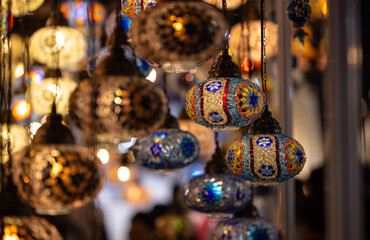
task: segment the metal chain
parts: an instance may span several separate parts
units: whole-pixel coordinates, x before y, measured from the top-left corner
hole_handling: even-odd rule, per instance
[[[261,75],[262,89],[266,95],[267,89],[266,90],[267,78],[267,70],[266,68],[267,64],[266,45],[266,37],[265,33],[266,25],[266,20],[265,16],[266,8],[266,4],[265,0],[261,0]]]

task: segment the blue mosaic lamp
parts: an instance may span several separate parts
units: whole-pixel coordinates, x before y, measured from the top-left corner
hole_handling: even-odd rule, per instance
[[[192,120],[204,126],[217,130],[229,130],[241,127],[250,123],[260,117],[266,105],[266,100],[263,91],[255,84],[248,80],[241,78],[241,72],[238,66],[233,62],[231,57],[228,53],[227,47],[219,57],[217,62],[211,68],[208,79],[199,83],[188,91],[187,95],[185,108],[188,115]]]
[[[309,4],[309,0],[293,0],[289,5],[287,9],[288,15],[290,19],[293,23],[294,29],[295,27],[295,32],[293,36],[294,38],[298,38],[303,45],[304,42],[304,37],[308,35],[303,29],[304,24],[308,22],[311,18],[312,12],[311,8]]]
[[[287,181],[299,173],[303,169],[306,159],[305,151],[299,142],[288,136],[281,134],[281,128],[277,120],[273,118],[270,111],[266,109],[262,116],[256,121],[249,126],[248,134],[236,140],[229,148],[227,152],[227,165],[231,171],[239,177],[252,182],[265,184],[270,183],[277,183]]]
[[[205,213],[207,213],[209,217],[222,219],[229,218],[232,213],[242,210],[246,205],[250,203],[252,196],[252,192],[250,186],[242,179],[227,173],[227,168],[224,163],[224,156],[221,152],[220,148],[216,146],[216,151],[211,160],[207,165],[205,169],[205,174],[203,175],[192,178],[189,183],[185,186],[184,197],[185,204],[191,209]]]

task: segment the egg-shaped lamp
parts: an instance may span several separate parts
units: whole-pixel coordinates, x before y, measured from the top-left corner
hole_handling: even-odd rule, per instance
[[[55,97],[55,102],[58,113],[64,115],[68,113],[68,108],[69,100],[70,96],[74,90],[77,86],[77,83],[70,79],[71,78],[63,77],[62,76],[60,69],[48,69],[45,74],[43,82],[32,81],[30,85],[30,95],[31,103],[35,112],[40,115],[45,115],[49,113]]]
[[[199,64],[210,58],[215,56],[223,48],[225,41],[225,34],[228,28],[228,25],[221,11],[210,5],[201,1],[189,0],[191,1],[163,1],[145,11],[133,19],[130,33],[132,40],[133,47],[140,57],[156,67],[162,66],[166,72],[188,72]]]
[[[302,170],[306,160],[306,156],[303,148],[299,142],[288,136],[281,134],[281,129],[278,123],[272,116],[271,112],[266,110],[261,118],[252,124],[249,129],[249,134],[242,137],[233,142],[227,152],[227,164],[230,170],[237,176],[250,182],[263,184],[284,182],[290,179],[296,175]]]
[[[260,116],[265,108],[266,102],[265,96],[261,89],[255,84],[248,80],[241,78],[241,72],[238,66],[233,62],[231,57],[225,49],[219,57],[217,62],[211,68],[208,79],[198,83],[188,91],[186,98],[186,104],[185,108],[188,115],[191,119],[197,123],[215,130],[227,130],[240,127],[249,124]]]
[[[34,136],[31,147],[14,155],[14,170],[13,179],[15,184],[22,199],[35,208],[35,211],[40,214],[53,215],[66,213],[71,209],[85,205],[92,200],[97,195],[101,188],[103,183],[103,170],[101,162],[91,151],[86,148],[74,145],[74,138],[69,129],[62,124],[62,116],[55,113],[55,106],[54,104],[52,114],[48,117],[46,122],[39,128]]]
[[[258,19],[246,22],[237,24],[232,27],[230,33],[230,38],[229,43],[231,51],[233,56],[242,58],[247,57],[254,61],[261,61],[261,23]],[[265,37],[266,39],[266,53],[267,57],[271,57],[275,56],[278,52],[278,25],[271,21],[266,21]]]
[[[211,240],[278,240],[279,233],[275,225],[266,219],[258,217],[256,218],[247,218],[241,217],[239,218],[234,218],[219,222],[214,229],[211,236]]]
[[[11,11],[14,16],[18,17],[23,16],[29,13],[34,11],[40,7],[44,2],[44,0],[22,0],[20,1],[11,1]],[[1,5],[6,8],[8,8],[9,2],[10,1],[2,1]]]

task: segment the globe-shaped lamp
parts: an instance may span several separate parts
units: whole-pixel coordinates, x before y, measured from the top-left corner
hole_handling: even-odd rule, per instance
[[[222,13],[212,6],[204,2],[191,0],[192,1],[164,1],[148,9],[133,19],[130,33],[132,40],[133,47],[140,57],[156,67],[162,66],[165,71],[170,72],[188,72],[197,65],[214,56],[221,50],[225,42],[225,36],[228,26]]]
[[[40,7],[44,2],[44,0],[21,0],[19,1],[11,1],[11,11],[13,15],[17,17],[25,15],[30,12],[34,11]],[[8,8],[9,1],[2,1],[1,5],[6,8]]]
[[[101,189],[103,182],[103,171],[101,162],[88,149],[74,145],[74,139],[69,129],[62,124],[62,116],[55,113],[55,104],[52,113],[45,122],[37,131],[36,135],[34,136],[31,148],[18,153],[14,157],[14,171],[13,178],[21,197],[31,205],[38,213],[51,215],[60,214],[64,214],[73,208],[81,206],[91,201]]]
[[[31,103],[35,112],[41,115],[45,115],[49,113],[55,96],[55,103],[57,108],[57,112],[64,115],[68,113],[68,108],[69,98],[71,94],[77,86],[75,82],[69,78],[65,77],[62,77],[60,69],[48,69],[42,82],[32,81],[30,89]]]
[[[197,84],[188,91],[187,95],[185,108],[188,115],[192,120],[204,126],[217,130],[227,130],[240,127],[249,124],[260,116],[265,108],[266,100],[262,90],[255,84],[250,81],[241,78],[241,73],[238,66],[232,60],[226,49],[219,57],[218,61],[211,68],[208,79]]]
[[[250,57],[250,60],[259,61],[261,60],[261,22],[257,20],[254,20],[243,23],[245,24],[239,23],[232,27],[230,33],[230,40],[229,42],[231,51],[233,56],[242,58],[246,57]],[[275,56],[278,52],[278,25],[271,21],[266,21],[265,37],[266,39],[266,53],[267,57],[271,57]],[[247,46],[249,41],[249,49]],[[243,45],[245,42],[245,46]]]
[[[220,221],[216,226],[212,234],[211,240],[274,240],[278,240],[278,231],[276,227],[271,222],[266,219],[257,217],[258,218],[234,218],[224,221]]]
[[[0,219],[2,224],[0,230],[0,239],[5,240],[19,240],[23,239],[44,240],[62,240],[62,237],[58,231],[55,226],[54,226],[46,220],[42,218],[35,216],[5,216]]]
[[[306,160],[305,151],[298,141],[281,133],[281,129],[277,121],[272,116],[270,111],[266,110],[261,118],[250,125],[249,134],[237,139],[229,148],[227,154],[227,164],[230,170],[239,177],[252,182],[262,184],[283,182],[288,180],[296,175],[302,170]]]
[[[203,175],[192,178],[189,183],[185,186],[184,195],[185,204],[191,209],[202,212],[207,213],[209,217],[216,218],[229,218],[232,213],[242,210],[251,201],[252,195],[251,189],[246,181],[231,174],[226,173],[225,168],[227,169],[224,162],[224,158],[219,149],[218,148],[213,156],[213,159],[207,164],[205,174]]]

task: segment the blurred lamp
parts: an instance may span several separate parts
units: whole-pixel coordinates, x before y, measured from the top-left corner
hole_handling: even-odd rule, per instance
[[[240,7],[243,3],[243,0],[228,0],[227,3],[227,9],[230,10],[236,9]],[[220,9],[223,9],[222,2],[223,1],[215,0],[203,0],[206,2],[210,4],[215,6]],[[247,3],[247,1],[244,2]]]
[[[153,6],[157,4],[157,1],[155,0],[122,0],[122,11],[128,18],[132,18],[136,16],[149,7]]]
[[[17,17],[25,15],[39,8],[44,2],[44,0],[18,0],[14,1],[10,1],[11,3],[11,13],[15,16]],[[8,8],[9,1],[2,1],[1,5],[6,8]]]
[[[28,145],[28,137],[27,132],[24,127],[21,126],[16,124],[10,124],[9,127],[9,136],[8,133],[8,129],[6,125],[7,124],[0,124],[0,140],[4,144],[0,145],[5,147],[4,148],[1,152],[2,152],[2,158],[4,164],[8,161],[9,157],[7,150],[8,144],[10,144],[10,153],[12,154],[18,151],[19,151]]]
[[[32,108],[30,103],[25,99],[24,95],[18,95],[13,98],[12,109],[12,115],[15,120],[19,122],[21,122],[25,120],[31,116]]]
[[[1,39],[6,36],[8,32],[12,29],[13,25],[13,16],[7,9],[2,6],[0,6],[0,39]],[[2,4],[6,3],[8,1],[2,1]]]

